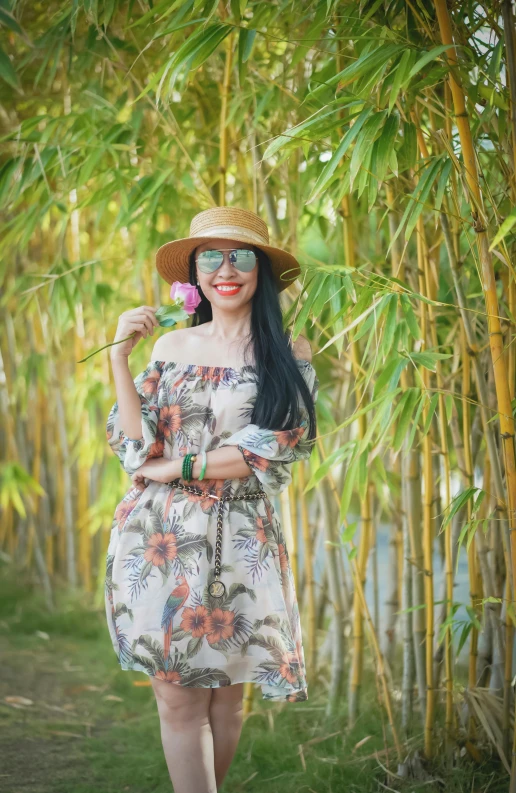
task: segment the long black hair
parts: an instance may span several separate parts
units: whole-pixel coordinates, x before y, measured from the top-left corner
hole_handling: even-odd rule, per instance
[[[251,337],[246,349],[253,348],[257,378],[257,394],[250,422],[262,428],[277,430],[293,430],[300,425],[299,393],[303,401],[308,417],[309,429],[307,437],[311,440],[316,436],[316,420],[315,407],[310,390],[299,369],[288,341],[288,333],[284,331],[279,295],[269,258],[262,249],[255,249],[258,260],[258,271],[257,286],[252,299],[251,320]],[[198,285],[201,300],[193,316],[193,325],[200,325],[212,320],[212,306]],[[197,285],[195,250],[189,256],[189,280],[192,285]]]

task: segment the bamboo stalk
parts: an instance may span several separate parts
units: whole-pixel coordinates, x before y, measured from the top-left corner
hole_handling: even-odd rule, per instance
[[[471,366],[467,349],[467,341],[464,326],[461,325],[460,341],[463,366],[462,389],[463,431],[464,451],[464,476],[468,487],[472,487],[474,483],[473,459],[471,445],[471,428],[470,405],[469,400],[472,396],[471,391]],[[478,611],[478,595],[476,591],[477,577],[476,541],[473,535],[467,549],[468,561],[468,574],[470,589],[470,600],[472,609],[476,612]],[[468,672],[468,690],[475,690],[477,682],[478,630],[473,623],[470,635],[469,661]],[[468,735],[471,741],[475,736],[475,721],[470,710],[468,724]],[[467,506],[467,519],[471,522],[472,514],[472,502],[468,499]]]
[[[292,550],[290,555],[291,565],[294,577],[296,591],[300,590],[299,554],[298,518],[298,514],[296,494],[296,487],[294,478],[295,472],[292,465],[292,480],[288,488],[290,518],[292,530]]]
[[[233,39],[234,35],[232,31],[226,38],[224,42],[225,50],[225,60],[223,80],[221,87],[220,131],[219,136],[220,141],[219,168],[220,177],[219,182],[219,205],[224,206],[226,202],[226,176],[228,164],[228,140],[227,119],[228,105],[233,57]]]
[[[249,681],[244,683],[243,692],[243,715],[244,717],[248,716],[251,712],[253,708],[253,704],[255,689],[256,688],[255,684]]]
[[[434,485],[431,432],[427,432],[423,439],[423,475],[424,489],[423,512],[423,534],[425,605],[426,638],[425,642],[426,694],[425,729],[424,751],[426,757],[430,759],[434,756],[434,738],[435,698],[436,694],[433,667],[434,629],[434,582],[433,559],[434,537],[433,510],[433,501]],[[422,412],[423,423],[425,427],[428,419],[428,403],[426,399]],[[429,385],[430,373],[428,369],[423,369],[422,374],[425,388]]]
[[[410,480],[410,460],[408,455],[403,455],[402,462],[402,487],[404,491],[403,528],[403,543],[404,549],[403,568],[402,603],[403,608],[402,623],[403,659],[401,690],[401,722],[406,734],[410,730],[413,708],[414,673],[415,669],[412,614],[414,589],[412,580],[413,572],[413,564],[411,556],[411,548],[409,523],[410,503],[409,490],[411,485]]]
[[[304,592],[306,593],[308,633],[307,676],[311,679],[315,677],[316,667],[317,635],[315,592],[313,570],[314,556],[314,548],[310,528],[306,498],[304,493],[305,481],[305,468],[304,461],[300,460],[298,464],[298,496],[300,504],[301,526],[303,539],[305,582]]]
[[[344,662],[345,656],[343,611],[342,607],[339,574],[336,558],[338,552],[336,532],[334,526],[335,517],[330,505],[327,483],[324,479],[318,490],[321,506],[325,535],[325,555],[328,572],[329,593],[333,608],[333,623],[334,631],[332,649],[331,677],[326,709],[327,717],[333,716],[338,710],[341,701],[344,678]]]

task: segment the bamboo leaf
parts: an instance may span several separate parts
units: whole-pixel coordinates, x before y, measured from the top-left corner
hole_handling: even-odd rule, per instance
[[[332,157],[323,169],[312,190],[307,202],[308,203],[321,192],[333,175],[341,160],[362,128],[372,111],[372,107],[365,107],[355,120],[353,124],[342,139]]]
[[[368,73],[387,63],[395,55],[403,49],[401,45],[395,45],[391,44],[379,48],[373,51],[362,54],[359,58],[337,74],[329,79],[309,93],[307,99],[313,100],[317,98],[326,90],[338,84],[339,88],[341,89]]]
[[[406,80],[406,76],[416,56],[414,51],[408,48],[404,50],[404,51],[396,68],[395,74],[390,93],[388,109],[391,114],[402,86]]]
[[[365,156],[366,151],[370,150],[377,133],[387,113],[385,110],[375,114],[370,119],[369,117],[359,132],[351,159],[350,168],[350,186],[352,186],[355,178],[360,168]],[[352,129],[356,126],[356,122]]]
[[[344,481],[344,485],[341,498],[340,511],[340,520],[345,522],[347,513],[348,512],[353,490],[354,483],[357,475],[359,463],[359,460],[356,456],[348,468]]]
[[[407,81],[413,77],[428,63],[436,58],[448,49],[455,46],[454,44],[447,44],[443,45],[440,45],[424,53],[413,66],[408,75]]]
[[[516,209],[515,207],[505,219],[498,230],[489,248],[491,252],[505,237],[509,233],[516,222]]]
[[[393,114],[387,118],[386,122],[382,131],[381,137],[377,141],[378,146],[377,149],[376,162],[375,166],[372,170],[374,175],[380,182],[384,180],[391,154],[398,131],[399,127],[399,118],[398,114]]]
[[[11,86],[15,88],[19,88],[19,83],[17,74],[9,58],[2,48],[0,48],[0,77]]]
[[[401,447],[407,431],[409,423],[413,415],[415,406],[419,397],[417,389],[409,388],[405,393],[403,397],[403,407],[400,418],[398,422],[392,444],[392,447],[395,452],[399,451]]]

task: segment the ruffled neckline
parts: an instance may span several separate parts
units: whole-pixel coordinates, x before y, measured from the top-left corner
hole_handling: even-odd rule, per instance
[[[238,374],[249,372],[257,372],[256,366],[248,364],[238,369],[232,367],[222,366],[200,365],[200,364],[154,359],[149,362],[149,366],[158,363],[161,367],[168,366],[181,370],[192,371],[198,371],[202,373],[215,372],[231,372]],[[303,364],[308,365],[313,368],[312,363],[305,359],[294,358],[296,362],[301,365]]]

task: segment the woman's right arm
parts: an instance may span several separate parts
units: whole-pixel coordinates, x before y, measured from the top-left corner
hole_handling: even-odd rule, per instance
[[[158,321],[155,316],[156,308],[149,306],[143,306],[126,311],[120,315],[114,341],[118,341],[134,333],[131,338],[111,347],[110,358],[115,384],[120,421],[124,434],[128,439],[137,440],[142,439],[142,422],[141,401],[129,368],[129,355],[139,340],[153,334],[155,327],[159,325]]]

